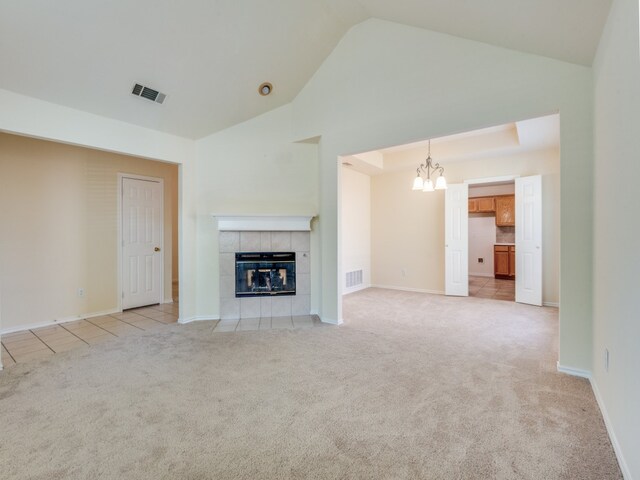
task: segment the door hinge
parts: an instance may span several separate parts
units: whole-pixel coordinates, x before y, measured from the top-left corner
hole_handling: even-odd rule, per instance
[[[125,296],[125,294],[123,291],[121,297],[122,298],[126,297]]]

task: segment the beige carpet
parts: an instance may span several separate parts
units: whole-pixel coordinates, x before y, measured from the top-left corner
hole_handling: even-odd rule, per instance
[[[588,381],[556,373],[558,311],[487,299],[462,299],[371,289],[345,298],[345,326],[335,327],[212,334],[212,322],[172,326],[159,332],[117,340],[85,350],[60,354],[40,363],[13,366],[0,374],[0,479],[303,479],[615,479],[622,478]]]

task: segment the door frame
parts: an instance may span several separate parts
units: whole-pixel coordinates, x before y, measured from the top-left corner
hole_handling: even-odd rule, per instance
[[[123,259],[123,240],[122,235],[123,229],[122,224],[123,218],[122,211],[123,203],[122,199],[123,193],[123,178],[160,183],[160,213],[162,224],[162,234],[160,240],[160,246],[163,256],[160,265],[160,305],[165,303],[164,267],[165,261],[165,250],[164,246],[165,228],[164,205],[164,180],[163,178],[118,172],[117,175],[117,310],[122,313],[123,287],[123,267],[122,263]]]

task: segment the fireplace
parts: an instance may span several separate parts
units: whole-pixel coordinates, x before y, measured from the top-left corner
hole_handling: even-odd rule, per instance
[[[235,256],[235,294],[236,298],[263,296],[296,295],[296,252],[237,252]]]

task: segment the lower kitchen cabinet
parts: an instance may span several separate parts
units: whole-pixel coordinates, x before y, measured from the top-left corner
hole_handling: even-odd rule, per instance
[[[494,245],[494,274],[495,278],[515,279],[515,245]]]

